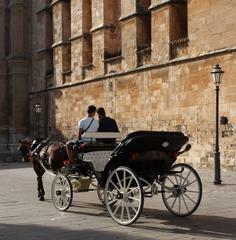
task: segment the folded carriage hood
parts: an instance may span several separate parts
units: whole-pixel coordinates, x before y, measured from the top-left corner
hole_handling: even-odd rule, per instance
[[[138,152],[151,151],[156,150],[161,151],[165,151],[178,152],[184,144],[188,142],[189,138],[182,133],[183,132],[153,131],[136,131],[138,132],[133,132],[127,135],[127,136],[122,142],[120,146],[117,150],[118,152],[122,151],[123,152],[129,152],[133,151]]]

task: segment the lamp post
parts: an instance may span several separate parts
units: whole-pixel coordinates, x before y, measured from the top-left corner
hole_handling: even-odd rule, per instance
[[[42,110],[42,108],[40,104],[35,104],[34,107],[35,111],[37,115],[37,138],[40,138],[40,114]]]
[[[216,64],[212,70],[211,73],[216,87],[215,91],[216,89],[216,133],[215,152],[214,158],[215,168],[215,173],[214,184],[221,184],[220,164],[220,159],[219,140],[219,92],[220,88],[219,87],[221,83],[221,79],[224,72],[219,65],[220,64]]]

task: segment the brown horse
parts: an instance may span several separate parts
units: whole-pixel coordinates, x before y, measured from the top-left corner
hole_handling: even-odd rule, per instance
[[[60,170],[60,169],[63,165],[63,162],[68,159],[65,148],[64,144],[60,142],[53,142],[43,141],[40,139],[36,139],[31,143],[27,141],[20,141],[20,145],[19,148],[18,148],[26,162],[27,157],[33,164],[33,168],[37,176],[37,183],[38,197],[41,202],[42,200],[43,202],[45,193],[43,185],[42,177],[45,172],[46,171],[50,171],[51,173],[55,173]]]

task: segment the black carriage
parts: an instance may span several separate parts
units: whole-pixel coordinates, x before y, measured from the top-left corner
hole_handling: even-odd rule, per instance
[[[57,174],[52,184],[52,199],[56,208],[61,211],[65,211],[70,207],[73,197],[73,191],[80,190],[88,190],[90,184],[94,184],[95,179],[99,198],[106,207],[111,217],[118,223],[122,225],[129,225],[136,221],[139,217],[142,211],[145,197],[151,197],[160,193],[166,207],[172,214],[182,217],[192,214],[198,207],[200,203],[202,194],[202,186],[201,181],[196,171],[189,165],[182,163],[175,164],[178,155],[189,150],[191,146],[187,144],[188,140],[187,136],[180,132],[165,132],[143,131],[129,133],[120,143],[110,144],[102,144],[99,142],[91,142],[82,147],[78,146],[78,156],[75,163],[71,166],[63,168],[60,174]],[[89,136],[97,137],[102,133],[93,134]],[[185,149],[180,149],[186,144]]]

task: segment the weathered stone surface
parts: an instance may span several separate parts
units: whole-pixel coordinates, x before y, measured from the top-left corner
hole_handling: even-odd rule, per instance
[[[28,134],[29,127],[28,126],[28,88],[30,67],[29,60],[30,45],[29,42],[30,37],[29,32],[30,26],[27,20],[30,16],[29,11],[29,5],[23,0],[12,0],[8,1],[0,1],[0,156],[1,160],[10,160],[17,159],[15,153],[17,148],[16,144],[19,139]]]
[[[236,34],[234,30],[235,22],[236,18],[235,13],[235,3],[232,1],[219,1],[209,0],[207,1],[189,1],[188,9],[189,15],[188,21],[189,43],[189,55],[197,55],[202,53],[224,48],[228,47],[235,47],[236,41]]]
[[[83,17],[83,0],[74,0],[72,1],[71,2],[71,38],[77,37],[78,36],[82,34],[83,32],[81,21],[78,21],[78,19],[82,19]]]
[[[137,46],[136,35],[137,37],[136,28],[136,18],[134,17],[131,18],[121,23],[121,34],[122,44],[121,42],[122,55],[123,59],[122,60],[122,65],[123,71],[127,71],[127,70],[135,68],[137,65],[136,52]]]
[[[169,5],[165,6],[165,7],[155,10],[152,11],[152,62],[159,63],[167,62],[169,59],[169,51],[170,33],[169,35],[170,29],[170,9]]]
[[[40,117],[41,134],[54,136],[67,139],[77,136],[77,121],[86,114],[87,105],[104,106],[108,114],[117,120],[120,130],[125,134],[131,131],[144,130],[183,131],[189,138],[193,149],[181,157],[183,161],[199,166],[214,167],[215,129],[215,87],[210,73],[214,64],[219,63],[225,71],[220,89],[220,115],[228,117],[228,124],[220,127],[220,145],[222,166],[226,169],[235,169],[236,111],[235,55],[236,51],[235,15],[236,7],[233,1],[226,0],[218,1],[209,0],[187,1],[188,16],[187,23],[188,28],[187,36],[182,36],[180,30],[176,22],[184,19],[178,15],[181,4],[176,8],[172,6],[179,1],[155,0],[150,1],[150,6],[144,5],[145,1],[139,1],[140,7],[136,1],[116,0],[79,0],[69,1],[72,5],[65,5],[65,1],[55,1],[50,5],[49,1],[32,0],[32,76],[29,82],[29,109],[33,112],[33,105],[38,102],[43,106],[44,110]],[[12,96],[17,96],[15,123],[20,116],[18,124],[23,124],[25,120],[20,111],[21,104],[26,104],[25,97],[27,93],[26,84],[21,76],[16,76],[15,81],[17,89],[11,90]],[[0,65],[0,72],[1,86],[6,88],[7,82],[3,73],[6,71],[4,60]],[[25,67],[24,62],[9,66],[12,72],[19,72]],[[35,135],[35,116],[32,112],[30,119],[31,136]],[[146,32],[149,22],[147,15],[143,15],[142,8],[151,16],[151,36]],[[52,49],[48,35],[53,31],[53,58],[49,53]],[[5,129],[6,115],[5,120],[1,117],[0,128]],[[19,47],[13,48],[22,53],[22,47],[20,40]],[[150,39],[152,48],[144,49]],[[47,65],[53,60],[53,72]],[[25,95],[21,99],[19,92],[26,91]],[[3,42],[1,42],[1,53],[3,53]],[[46,6],[48,11],[42,11]],[[4,10],[0,5],[0,12]],[[50,6],[52,11],[50,16]]]
[[[134,0],[127,1],[125,0],[121,0],[121,17],[126,17],[135,13],[136,13],[136,1]]]
[[[92,29],[95,29],[101,26],[103,26],[104,22],[104,2],[105,0],[102,1],[98,0],[92,0]]]

